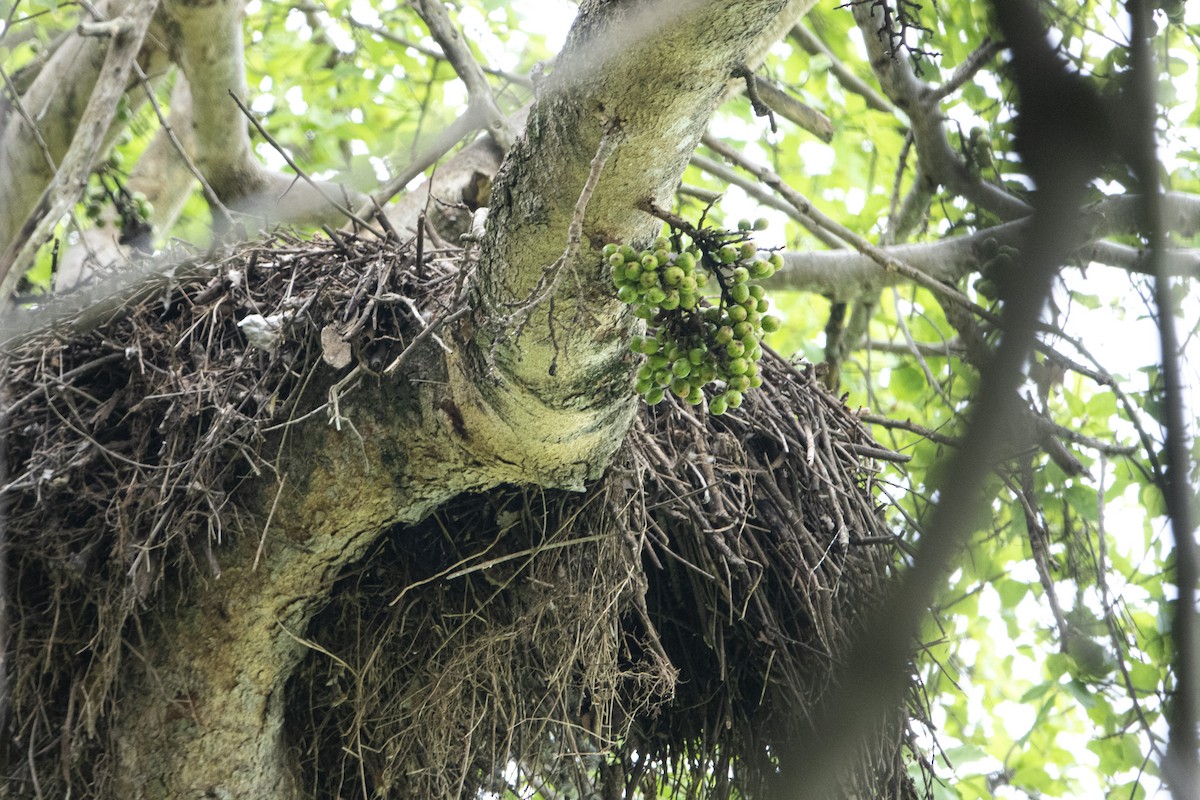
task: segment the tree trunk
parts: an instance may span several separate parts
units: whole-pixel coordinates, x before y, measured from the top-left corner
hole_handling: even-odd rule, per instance
[[[300,425],[278,458],[282,485],[264,482],[240,501],[242,534],[222,560],[227,564],[221,578],[197,583],[164,605],[156,627],[144,627],[136,659],[129,659],[121,706],[111,734],[117,746],[117,796],[133,798],[286,798],[298,795],[283,733],[283,688],[304,651],[304,630],[340,568],[360,557],[369,543],[392,524],[416,521],[456,494],[513,482],[576,490],[603,471],[628,429],[635,407],[631,389],[632,361],[624,344],[636,321],[616,299],[597,251],[608,241],[647,242],[661,224],[636,206],[647,199],[666,203],[730,76],[789,2],[783,0],[622,3],[584,1],[566,49],[540,92],[525,130],[498,175],[487,232],[467,295],[473,312],[444,337],[452,353],[430,345],[401,375],[355,391],[342,410],[354,425],[338,432],[319,419]],[[590,175],[596,187],[585,207],[579,200]],[[574,222],[583,237],[568,247]]]

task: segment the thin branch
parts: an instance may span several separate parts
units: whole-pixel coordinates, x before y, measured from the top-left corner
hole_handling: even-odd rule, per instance
[[[134,70],[160,123],[160,128],[166,135],[190,173],[196,178],[200,185],[205,198],[214,214],[220,219],[223,225],[230,226],[234,223],[230,212],[225,206],[207,181],[178,138],[173,128],[164,114],[146,75],[135,61]],[[178,75],[176,80],[187,80],[182,75]]]
[[[1155,265],[1154,293],[1162,361],[1166,475],[1165,485],[1161,486],[1175,542],[1175,579],[1177,591],[1171,632],[1174,643],[1174,697],[1168,707],[1169,743],[1164,772],[1176,800],[1194,800],[1200,796],[1200,765],[1197,732],[1198,711],[1196,694],[1200,671],[1196,650],[1200,637],[1195,602],[1200,567],[1191,516],[1192,491],[1189,480],[1188,440],[1183,397],[1183,380],[1179,360],[1180,348],[1175,322],[1171,282],[1161,261],[1167,245],[1155,131],[1158,113],[1155,101],[1158,77],[1151,46],[1153,35],[1150,4],[1143,0],[1133,0],[1127,5],[1132,18],[1131,57],[1134,84],[1126,93],[1133,95],[1125,106],[1131,110],[1135,122],[1129,147],[1133,170],[1145,189],[1142,204],[1151,263]]]
[[[356,216],[365,217],[374,212],[375,207],[384,205],[410,182],[438,161],[467,136],[481,127],[483,122],[477,111],[470,108],[438,134],[434,141],[415,157],[405,169],[392,178],[382,187],[370,196],[356,211]]]
[[[931,99],[939,101],[949,96],[959,89],[1003,49],[1003,43],[985,38],[984,42],[971,53],[962,63],[957,66],[949,79],[943,84],[931,90]]]
[[[371,226],[368,222],[353,211],[343,205],[336,199],[327,193],[323,187],[309,176],[291,157],[285,148],[281,146],[262,125],[253,113],[231,89],[229,95],[258,132],[281,156],[296,174],[298,178],[304,181],[315,191],[332,207],[363,228],[382,238],[386,238],[383,232]]]
[[[833,124],[826,115],[799,100],[767,78],[757,74],[754,79],[755,90],[761,102],[773,111],[826,143],[832,141],[834,134]]]
[[[696,153],[691,156],[690,163],[705,172],[731,185],[739,187],[751,197],[763,205],[781,211],[800,224],[828,247],[838,250],[847,248],[848,244],[834,236],[810,217],[800,211],[794,206],[766,190],[759,184],[745,178],[732,169],[708,157]]]
[[[370,24],[357,19],[351,15],[345,18],[350,26],[367,32],[405,48],[411,49],[426,56],[439,60],[449,60],[445,52],[402,37],[383,27]],[[532,88],[533,83],[529,76],[491,67],[480,63],[479,68],[485,73],[526,88]],[[302,3],[295,6],[300,11],[328,11],[322,6]]]

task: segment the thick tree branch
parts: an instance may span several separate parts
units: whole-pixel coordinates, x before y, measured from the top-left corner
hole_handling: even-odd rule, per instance
[[[460,33],[450,19],[441,0],[415,0],[415,7],[467,89],[469,108],[476,110],[476,116],[480,116],[498,145],[505,151],[511,146],[515,133],[507,117],[496,105],[491,89],[483,72]]]
[[[308,182],[267,170],[255,157],[245,119],[230,94],[243,101],[247,97],[241,15],[243,4],[240,0],[219,0],[205,5],[184,0],[166,0],[164,8],[174,22],[172,42],[176,59],[188,79],[193,99],[193,128],[196,144],[196,164],[227,208],[269,225],[279,222],[340,224],[346,217],[327,198],[346,198],[340,205],[361,203],[362,195],[337,184],[322,181]]]
[[[0,258],[0,302],[7,302],[25,271],[32,265],[33,257],[62,217],[74,206],[86,184],[87,177],[100,152],[113,121],[119,99],[123,94],[146,31],[157,7],[157,0],[133,0],[126,9],[124,30],[112,37],[86,107],[74,132],[74,137],[53,178],[20,227],[3,240],[6,245]]]
[[[785,267],[768,282],[770,286],[815,292],[841,299],[849,299],[883,287],[911,282],[910,277],[884,268],[870,255],[844,249],[827,251],[789,251],[784,254]],[[998,246],[1018,247],[1027,233],[1030,221],[1020,220],[985,229],[969,235],[944,239],[930,243],[886,246],[879,249],[882,253],[919,271],[932,280],[949,283],[978,270],[988,258],[989,249]],[[1093,260],[1139,273],[1151,273],[1146,253],[1127,246],[1101,241],[1106,236],[1137,233],[1140,229],[1140,197],[1124,195],[1107,198],[1084,210],[1086,244],[1075,253],[1086,263]],[[1200,228],[1200,196],[1171,192],[1164,197],[1164,209],[1176,232],[1192,237]],[[1168,254],[1167,274],[1200,279],[1200,250],[1180,250]]]
[[[562,442],[578,435],[581,420],[593,425],[594,409],[611,409],[601,438],[608,439],[608,424],[622,427],[628,423],[630,374],[623,342],[635,320],[613,294],[598,251],[606,242],[648,243],[661,223],[636,208],[644,200],[668,203],[707,119],[723,98],[731,72],[746,61],[776,17],[806,3],[689,1],[684,4],[663,2],[635,5],[602,14],[600,3],[585,3],[565,50],[540,91],[522,137],[517,140],[492,188],[492,206],[473,292],[478,308],[472,332],[473,347],[459,347],[465,373],[478,376],[455,385],[470,429],[470,413],[523,421],[524,441],[490,446],[521,452],[543,436]],[[613,130],[619,145],[601,172],[584,216],[579,250],[559,268],[575,279],[561,281],[553,299],[529,319],[518,341],[506,323],[510,309],[533,298],[548,268],[562,256],[579,198],[606,129]]]

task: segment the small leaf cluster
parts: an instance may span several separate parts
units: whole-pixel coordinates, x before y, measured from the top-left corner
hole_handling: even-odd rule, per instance
[[[707,408],[716,415],[740,406],[745,392],[762,384],[758,363],[762,355],[761,336],[778,329],[781,321],[766,313],[770,305],[761,286],[749,281],[769,277],[783,265],[779,253],[760,253],[750,237],[751,228],[762,230],[766,223],[764,219],[754,224],[743,221],[736,232],[711,229],[688,229],[691,245],[683,248],[681,231],[655,241],[651,247],[639,252],[629,245],[607,244],[603,251],[619,299],[633,306],[634,314],[648,322],[646,335],[635,335],[629,349],[648,358],[637,373],[636,388],[649,404],[661,403],[668,390],[694,406],[704,402],[704,386],[716,385]]]

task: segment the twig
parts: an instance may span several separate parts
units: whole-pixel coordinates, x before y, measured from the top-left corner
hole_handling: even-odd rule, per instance
[[[414,158],[406,168],[391,179],[360,206],[357,212],[358,216],[365,216],[371,213],[375,207],[384,205],[411,181],[440,159],[465,137],[482,126],[482,118],[477,111],[469,107],[466,111],[437,135],[433,142]]]
[[[605,163],[615,150],[619,140],[619,126],[613,123],[606,128],[591,162],[588,176],[575,205],[571,221],[568,227],[567,244],[563,252],[553,264],[546,268],[527,299],[518,304],[515,311],[509,316],[510,320],[520,316],[527,318],[530,312],[548,298],[557,288],[566,265],[572,263],[582,241],[583,219],[588,205],[597,185]]]
[[[276,494],[264,525],[263,529],[252,566],[252,572],[256,572],[264,549],[268,531],[276,510],[285,484],[287,480],[287,474],[285,473],[280,480]]]
[[[444,325],[455,321],[470,312],[471,308],[467,305],[455,311],[430,322],[388,366],[383,371],[385,375],[390,375],[406,362],[419,344],[432,335]]]
[[[164,132],[187,168],[198,181],[206,200],[216,216],[227,226],[232,226],[233,220],[231,213],[218,196],[181,143],[163,112],[154,92],[149,84],[148,77],[135,61],[133,68],[148,98]],[[175,80],[187,80],[181,73]]]

